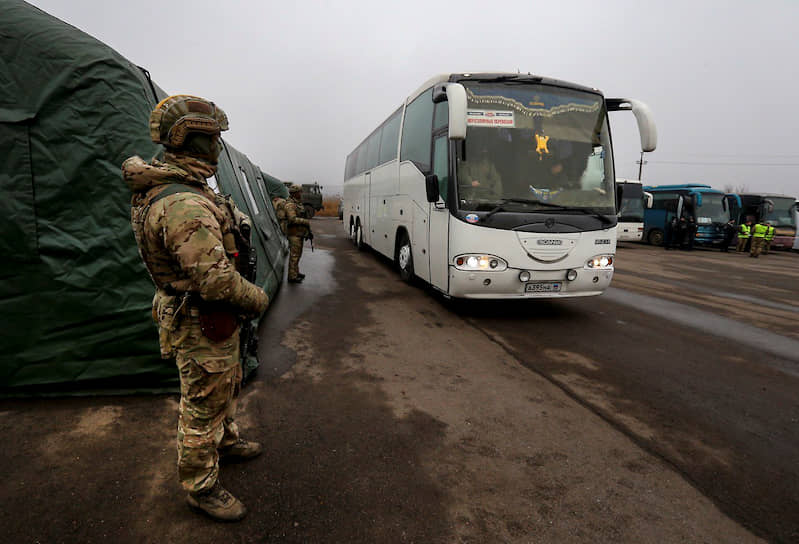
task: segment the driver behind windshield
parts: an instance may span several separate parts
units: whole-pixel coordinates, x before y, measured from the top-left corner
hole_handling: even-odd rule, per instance
[[[477,156],[467,156],[467,160],[459,160],[458,177],[459,192],[462,199],[470,200],[483,199],[499,199],[503,197],[502,186],[502,180],[495,166],[487,146],[482,144]]]

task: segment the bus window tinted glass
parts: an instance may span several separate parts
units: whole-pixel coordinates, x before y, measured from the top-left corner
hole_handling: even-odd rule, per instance
[[[411,160],[424,172],[429,171],[430,162],[432,119],[433,111],[432,88],[419,96],[406,108],[405,119],[402,133],[401,160]]]
[[[401,116],[401,110],[398,110],[388,121],[383,127],[382,132],[379,159],[380,164],[396,159],[397,148],[399,137],[399,132]]]
[[[434,143],[433,172],[438,178],[439,190],[440,198],[447,203],[447,195],[449,180],[448,173],[448,138],[445,136],[437,137]]]
[[[448,123],[448,102],[445,101],[435,104],[435,111],[434,115],[433,128],[436,129],[446,126]]]
[[[357,156],[356,165],[356,175],[363,173],[366,169],[366,162],[367,154],[366,143],[362,143],[358,148],[356,152]]]
[[[367,150],[366,169],[371,169],[379,164],[378,159],[379,148],[380,142],[381,130],[378,130],[370,136],[367,141]]]

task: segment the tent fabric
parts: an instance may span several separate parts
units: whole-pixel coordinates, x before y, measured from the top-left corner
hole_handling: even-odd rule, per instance
[[[147,73],[98,40],[24,2],[7,0],[0,3],[0,158],[0,250],[4,257],[0,266],[0,311],[4,325],[0,337],[0,390],[5,394],[90,390],[107,392],[176,390],[177,374],[173,362],[160,359],[155,327],[149,314],[154,288],[138,254],[130,223],[130,193],[121,178],[120,164],[134,153],[149,159],[162,151],[150,139],[147,125],[150,111],[165,93],[150,81]],[[268,199],[262,197],[266,175],[245,156],[227,144],[216,178],[221,192],[230,193],[241,209],[255,218],[254,241],[258,254],[258,282],[272,298],[280,284],[287,248]],[[246,180],[235,172],[246,172]]]

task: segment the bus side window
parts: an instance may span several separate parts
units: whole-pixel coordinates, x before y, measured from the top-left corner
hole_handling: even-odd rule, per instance
[[[448,115],[449,107],[447,101],[435,104],[435,107],[433,123],[433,130],[448,126]]]
[[[419,170],[424,173],[429,172],[430,166],[429,162],[431,149],[431,129],[433,113],[432,89],[428,89],[407,106],[405,112],[405,121],[403,126],[400,157],[401,161],[409,160],[414,162]]]
[[[447,195],[449,181],[448,176],[449,171],[448,158],[448,139],[446,133],[438,137],[434,140],[433,158],[433,172],[438,178],[439,190],[440,198],[444,200],[445,205],[448,200]]]

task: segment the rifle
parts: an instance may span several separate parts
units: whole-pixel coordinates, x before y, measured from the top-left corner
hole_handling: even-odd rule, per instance
[[[239,258],[237,262],[237,267],[241,275],[248,281],[252,283],[256,283],[257,267],[257,251],[252,247],[251,240],[251,227],[248,222],[243,221],[239,224],[237,240],[237,246],[239,249]],[[257,357],[257,344],[258,340],[253,319],[249,318],[242,322],[240,334],[240,354],[242,362],[246,362],[247,358],[251,356]]]
[[[312,232],[311,233],[310,228],[308,228],[307,233],[305,237],[307,239],[310,241],[311,251],[314,252],[314,246],[313,242],[314,236]]]

